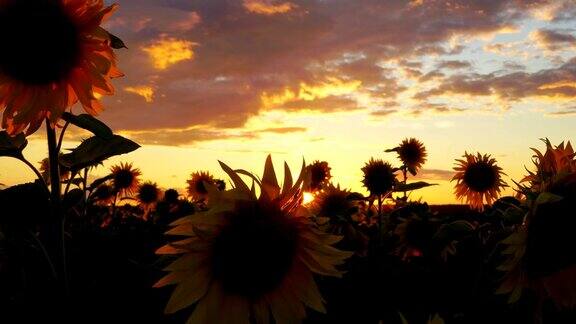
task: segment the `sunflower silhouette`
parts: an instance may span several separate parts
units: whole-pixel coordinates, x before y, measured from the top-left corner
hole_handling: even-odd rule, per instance
[[[126,196],[130,196],[136,192],[140,184],[140,180],[139,178],[142,174],[138,168],[134,168],[132,163],[122,163],[122,162],[118,165],[112,166],[110,170],[113,184],[115,190],[119,193]]]
[[[484,210],[484,200],[488,205],[497,200],[501,191],[506,185],[502,179],[503,173],[501,168],[496,164],[496,160],[489,155],[482,155],[479,153],[476,155],[465,153],[462,159],[457,159],[457,166],[453,168],[456,172],[451,181],[456,181],[455,192],[457,199],[466,199],[466,201],[471,207],[480,211]]]
[[[298,180],[294,184],[287,166],[282,188],[279,186],[270,156],[266,162],[262,181],[253,176],[254,183],[259,184],[259,195],[242,180],[238,172],[221,163],[222,168],[229,176],[234,184],[233,190],[221,191],[212,184],[207,183],[208,197],[208,210],[173,222],[174,227],[168,234],[185,236],[185,239],[171,243],[159,249],[156,253],[182,255],[165,269],[171,272],[154,286],[159,287],[171,284],[177,285],[166,307],[166,313],[172,313],[197,303],[188,323],[250,323],[251,318],[257,323],[270,323],[272,317],[278,323],[299,323],[305,316],[305,305],[317,311],[325,312],[323,301],[313,277],[313,273],[340,277],[342,272],[334,268],[352,254],[330,247],[341,238],[321,232],[310,222],[308,209],[302,205],[302,187],[305,175],[304,166]]]
[[[103,1],[63,0],[37,0],[33,1],[5,0],[0,2],[0,37],[6,46],[0,52],[0,109],[4,109],[2,125],[11,135],[25,131],[29,135],[38,129],[45,118],[49,118],[51,124],[55,125],[64,111],[79,101],[87,112],[94,115],[103,110],[97,95],[111,95],[114,90],[109,80],[123,75],[117,68],[109,33],[99,26],[117,9],[116,5],[104,7]]]

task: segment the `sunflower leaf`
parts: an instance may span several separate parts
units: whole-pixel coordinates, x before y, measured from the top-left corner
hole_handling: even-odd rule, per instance
[[[96,165],[111,157],[132,152],[140,147],[137,143],[118,135],[113,135],[112,139],[107,139],[96,136],[91,137],[85,140],[77,147],[71,150],[71,152],[60,156],[60,163],[66,167],[73,171],[78,171],[84,168]]]
[[[22,152],[26,146],[27,146],[28,142],[24,134],[21,133],[13,137],[9,135],[6,131],[0,131],[0,156],[5,156],[18,158],[22,158]]]
[[[64,120],[76,126],[89,131],[95,135],[107,139],[111,139],[114,135],[111,129],[105,124],[91,115],[87,114],[74,115],[66,111],[62,116]]]
[[[110,46],[114,49],[120,49],[124,48],[128,49],[128,48],[125,44],[122,39],[117,36],[113,35],[112,33],[108,32],[108,34],[110,41]]]
[[[400,192],[417,190],[423,188],[436,185],[438,184],[431,184],[426,182],[420,181],[419,182],[409,183],[406,184],[400,183],[397,184],[394,189],[394,192]]]
[[[540,194],[539,194],[537,198],[536,199],[536,205],[539,205],[547,203],[552,203],[557,202],[563,199],[563,197],[549,192],[544,192]]]

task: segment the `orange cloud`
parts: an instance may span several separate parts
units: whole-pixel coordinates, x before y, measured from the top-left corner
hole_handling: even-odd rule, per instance
[[[244,0],[243,5],[246,10],[253,13],[267,15],[273,15],[286,13],[291,11],[297,7],[297,5],[290,2],[286,2],[275,4],[268,0]]]
[[[193,46],[197,44],[187,40],[182,40],[174,38],[163,38],[148,46],[143,47],[143,51],[147,52],[151,59],[155,68],[159,70],[165,70],[170,66],[180,62],[193,59],[194,57]]]
[[[153,102],[155,92],[154,88],[153,88],[149,86],[131,86],[123,88],[125,91],[131,93],[138,95],[143,97],[147,103],[149,103]]]
[[[358,80],[353,80],[349,81],[336,78],[328,78],[327,81],[316,85],[310,85],[303,82],[299,84],[299,89],[295,91],[289,88],[285,88],[284,90],[274,94],[270,94],[264,91],[261,96],[261,100],[264,108],[276,108],[290,102],[299,101],[313,101],[313,100],[326,98],[332,96],[340,96],[350,94],[356,91],[361,86],[362,82]]]

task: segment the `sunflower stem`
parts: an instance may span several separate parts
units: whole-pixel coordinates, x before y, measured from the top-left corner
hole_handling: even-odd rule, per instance
[[[378,241],[380,245],[382,242],[383,235],[382,230],[382,195],[378,195]]]
[[[63,127],[60,133],[58,142],[57,147],[57,151],[60,152],[62,146],[63,140],[66,130],[69,125],[69,123],[67,120]]]
[[[402,168],[403,176],[403,184],[406,185],[407,183],[407,166],[405,166]],[[403,198],[405,203],[407,199],[407,192],[408,191],[404,190],[404,194]]]
[[[49,156],[50,178],[50,196],[52,212],[52,218],[49,222],[48,229],[46,234],[49,245],[49,250],[52,254],[55,261],[55,266],[57,275],[57,283],[62,288],[63,296],[67,296],[68,286],[66,272],[66,266],[64,240],[65,240],[64,231],[64,220],[62,211],[61,190],[59,163],[58,159],[59,155],[56,137],[56,132],[47,118],[46,120],[46,128]]]

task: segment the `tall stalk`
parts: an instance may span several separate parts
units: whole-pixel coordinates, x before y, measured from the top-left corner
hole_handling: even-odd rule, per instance
[[[62,286],[64,295],[68,292],[68,287],[66,271],[65,248],[64,242],[65,238],[64,233],[64,217],[62,208],[60,175],[59,160],[59,151],[55,128],[53,128],[49,120],[46,118],[46,127],[48,147],[50,172],[50,186],[51,218],[48,223],[47,234],[47,245],[52,255],[57,275],[58,284]]]

